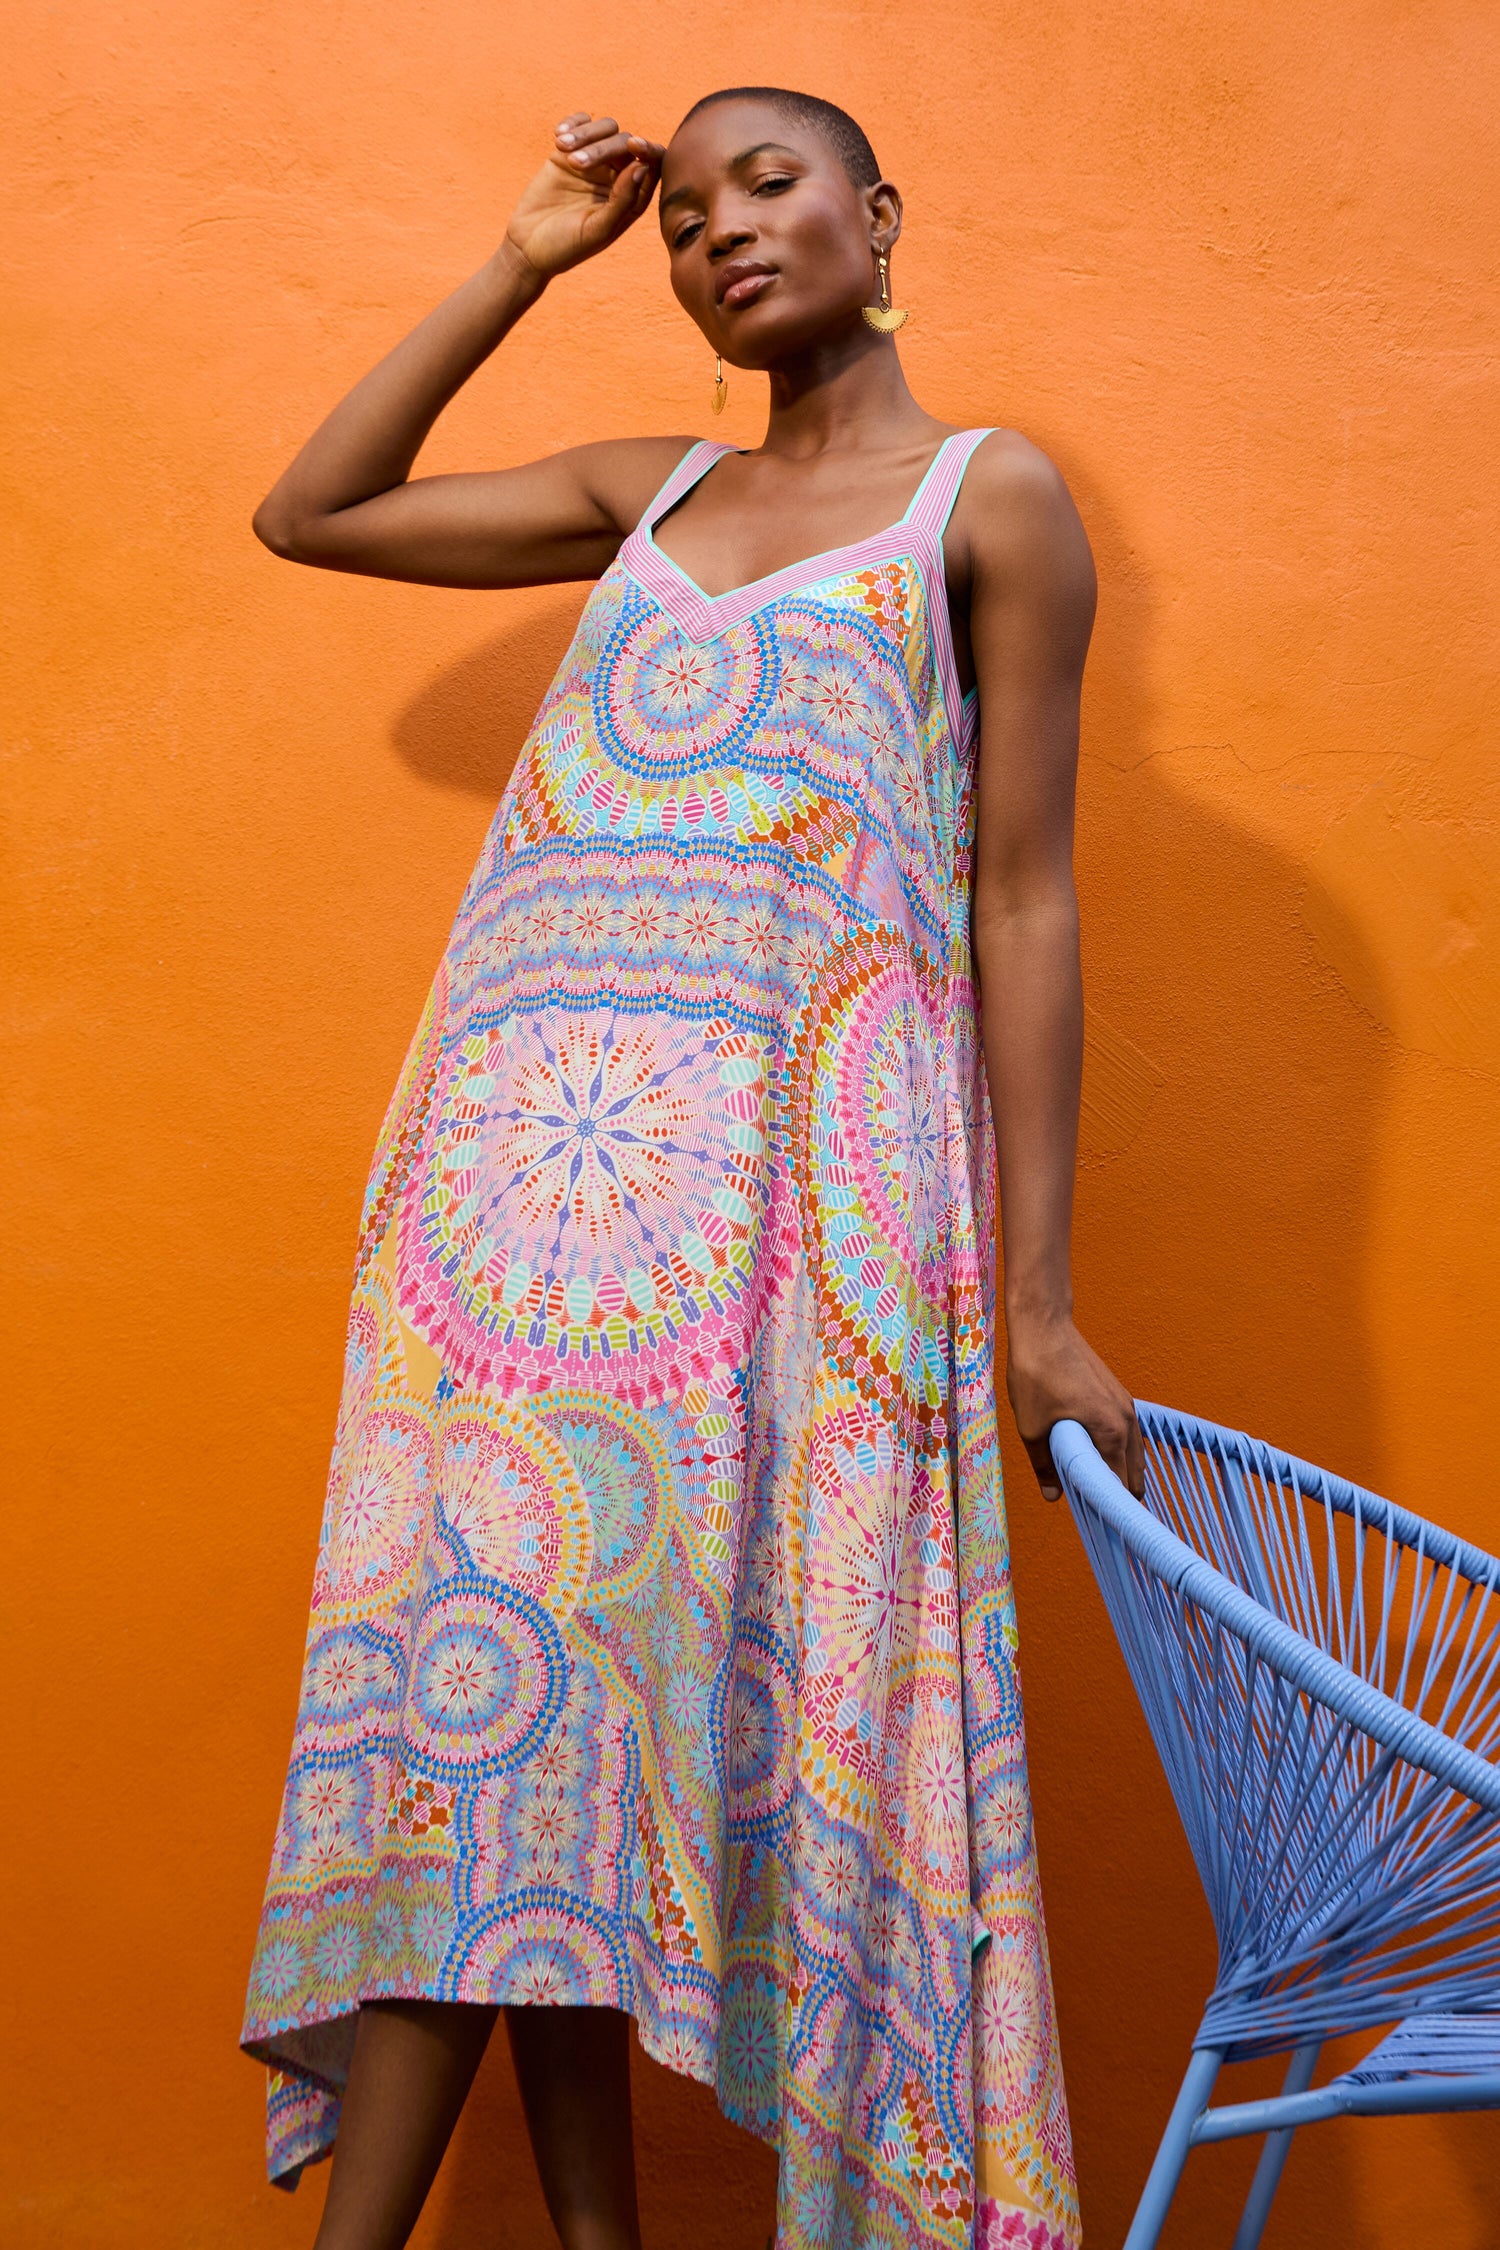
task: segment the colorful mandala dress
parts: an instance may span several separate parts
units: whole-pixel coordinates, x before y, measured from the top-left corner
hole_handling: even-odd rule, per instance
[[[779,2250],[1062,2250],[1079,2232],[1028,1795],[994,1409],[994,1143],[978,1053],[969,932],[975,708],[956,685],[940,545],[977,430],[945,442],[900,524],[712,599],[655,545],[653,526],[729,448],[695,445],[593,591],[494,819],[384,1126],[365,1202],[341,1416],[316,1573],[298,1721],[251,1981],[244,2043],[270,2066],[269,2171],[287,2183],[332,2144],[360,2001],[383,1996],[626,2009],[650,2055],[715,2087],[725,2114],[779,2148]]]

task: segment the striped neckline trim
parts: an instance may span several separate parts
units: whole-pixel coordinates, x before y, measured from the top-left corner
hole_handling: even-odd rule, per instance
[[[956,433],[939,447],[901,520],[846,546],[820,552],[713,597],[655,544],[654,525],[725,455],[741,449],[705,440],[690,449],[619,549],[619,563],[671,615],[689,639],[702,646],[788,594],[847,575],[853,570],[913,557],[921,572],[945,707],[955,720],[954,737],[966,743],[975,718],[975,696],[959,693],[943,566],[941,537],[970,457],[989,432],[987,428]]]

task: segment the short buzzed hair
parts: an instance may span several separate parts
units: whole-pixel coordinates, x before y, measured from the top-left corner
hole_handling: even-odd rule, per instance
[[[682,124],[709,106],[732,100],[757,100],[774,107],[784,115],[818,133],[830,145],[852,183],[861,190],[875,185],[883,177],[869,139],[855,119],[842,109],[819,97],[788,89],[763,86],[725,88],[704,96],[688,110]]]

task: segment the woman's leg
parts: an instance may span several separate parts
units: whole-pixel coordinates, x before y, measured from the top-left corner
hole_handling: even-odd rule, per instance
[[[531,2141],[548,2210],[565,2250],[641,2250],[632,2136],[629,2067],[630,2020],[624,2013],[604,2007],[507,2007],[507,2027]]]
[[[488,2042],[497,2010],[492,2006],[382,2000],[360,2008],[350,2073],[341,2108],[328,2191],[314,2250],[402,2250],[419,2215]]]
[[[328,2193],[314,2250],[403,2250],[424,2204],[490,2036],[496,2012],[492,2006],[392,2001],[367,2003],[360,2010],[350,2074],[341,2109]],[[631,2129],[627,2016],[604,2008],[508,2008],[512,2052],[545,2200],[565,2250],[640,2250]]]

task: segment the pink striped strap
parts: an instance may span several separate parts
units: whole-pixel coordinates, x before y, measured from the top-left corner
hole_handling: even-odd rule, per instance
[[[665,513],[683,497],[717,459],[738,449],[730,445],[708,440],[700,440],[690,447],[640,517],[635,531],[639,535],[652,530]]]
[[[944,441],[917,490],[903,520],[927,532],[939,546],[956,501],[968,463],[983,440],[992,433],[990,427],[961,431]]]

